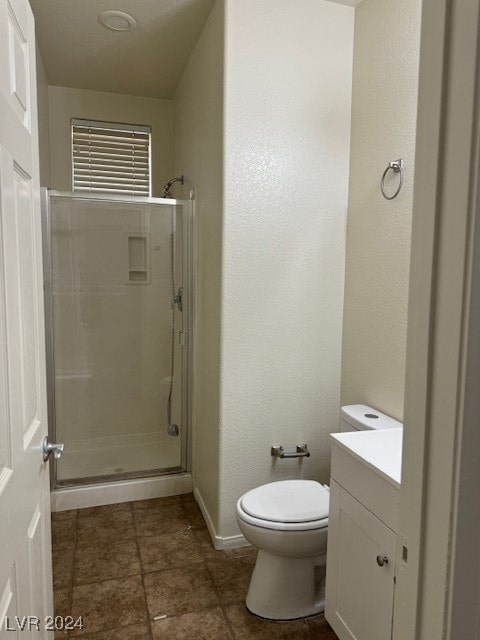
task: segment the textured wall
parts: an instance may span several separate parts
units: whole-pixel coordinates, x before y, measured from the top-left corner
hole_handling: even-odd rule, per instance
[[[196,258],[195,341],[194,438],[194,471],[195,484],[204,501],[215,528],[218,526],[219,422],[219,359],[221,288],[222,206],[223,192],[223,106],[224,6],[222,0],[217,0],[190,58],[174,97],[175,173],[184,173],[186,182],[184,193],[187,198],[189,186],[194,185],[196,190],[195,248]]]
[[[305,477],[328,481],[330,449],[327,435],[338,428],[340,393],[340,364],[348,178],[354,9],[321,0],[241,0],[226,0],[225,189],[222,274],[220,510],[219,533],[222,538],[237,534],[235,503],[242,493],[263,483],[289,477]],[[290,450],[303,441],[309,444],[313,457],[301,463],[294,460],[272,461],[270,445],[280,443]]]
[[[403,415],[407,305],[413,185],[421,4],[416,0],[363,0],[355,11],[355,32],[350,179],[342,369],[342,404],[361,402],[370,404],[401,420]],[[380,194],[380,178],[389,161],[401,158],[405,160],[405,184],[402,192],[396,200],[388,202]]]
[[[117,122],[150,125],[152,129],[152,187],[154,196],[161,195],[163,184],[172,177],[173,161],[173,108],[172,101],[159,99],[66,88],[62,87],[49,86],[50,122],[55,124],[50,129],[51,165],[51,185],[53,189],[72,191],[71,164],[71,117]]]

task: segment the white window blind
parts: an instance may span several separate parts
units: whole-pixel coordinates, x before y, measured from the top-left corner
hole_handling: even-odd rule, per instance
[[[146,126],[111,123],[72,119],[72,147],[73,191],[100,192],[147,196],[151,196],[151,128]]]

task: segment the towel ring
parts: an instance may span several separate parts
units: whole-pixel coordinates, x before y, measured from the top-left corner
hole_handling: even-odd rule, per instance
[[[384,198],[388,200],[392,200],[396,198],[399,194],[402,188],[403,184],[403,161],[404,160],[400,159],[395,161],[390,161],[388,165],[383,174],[381,181],[381,191]],[[399,184],[396,190],[393,195],[388,195],[385,190],[385,180],[387,175],[390,170],[394,171],[394,173],[399,173]]]

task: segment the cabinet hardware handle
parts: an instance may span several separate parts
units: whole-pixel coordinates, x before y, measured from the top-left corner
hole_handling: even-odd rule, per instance
[[[379,555],[376,558],[377,564],[381,567],[385,566],[383,565],[388,565],[389,561],[389,560],[387,556],[383,556]]]

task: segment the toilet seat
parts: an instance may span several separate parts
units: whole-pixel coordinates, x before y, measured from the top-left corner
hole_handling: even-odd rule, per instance
[[[281,531],[297,531],[317,529],[322,529],[328,527],[329,497],[329,491],[318,482],[305,480],[289,480],[265,484],[250,491],[240,498],[237,504],[237,514],[240,519],[254,526]]]

